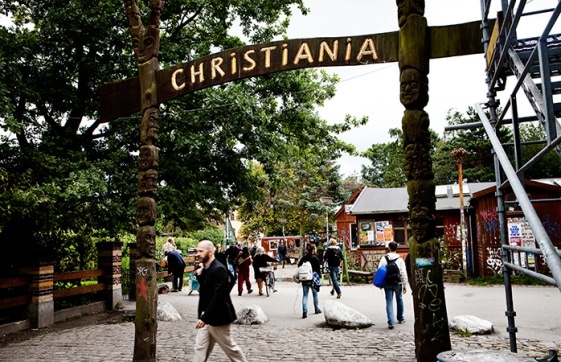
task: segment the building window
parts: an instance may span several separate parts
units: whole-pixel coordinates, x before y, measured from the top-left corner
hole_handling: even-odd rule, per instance
[[[408,245],[408,233],[409,235],[407,228],[409,227],[406,224],[405,220],[394,220],[393,223],[394,241],[398,243],[400,245]]]

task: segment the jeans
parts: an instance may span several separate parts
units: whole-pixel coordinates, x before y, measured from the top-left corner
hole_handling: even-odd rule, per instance
[[[341,291],[340,287],[338,283],[339,270],[340,268],[338,267],[329,267],[330,277],[332,283],[335,290],[338,295],[339,293],[340,295]]]
[[[386,285],[384,288],[386,300],[386,312],[388,320],[388,325],[392,327],[395,323],[394,317],[393,302],[394,293],[395,293],[397,308],[397,321],[404,321],[404,306],[402,297],[403,287],[402,283],[399,283],[395,285]]]
[[[229,271],[233,274],[236,280],[237,280],[238,276],[237,274],[236,267],[232,261],[228,260],[228,267]]]
[[[307,282],[302,284],[303,289],[302,308],[304,313],[308,313],[307,304],[309,292],[310,288],[312,291],[313,298],[314,304],[314,309],[316,313],[320,311],[319,304],[318,295],[317,291],[313,288],[312,289],[311,283]]]

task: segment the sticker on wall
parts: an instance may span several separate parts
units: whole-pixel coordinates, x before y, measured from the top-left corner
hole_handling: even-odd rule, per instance
[[[431,258],[416,258],[416,266],[421,268],[426,267],[434,266],[434,258],[430,257]]]

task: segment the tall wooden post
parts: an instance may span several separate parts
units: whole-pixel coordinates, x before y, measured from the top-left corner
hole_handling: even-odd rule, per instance
[[[413,295],[415,318],[415,348],[417,361],[436,361],[438,353],[450,350],[451,346],[443,285],[442,270],[434,216],[436,204],[434,178],[430,150],[429,115],[423,110],[428,102],[428,78],[431,49],[429,28],[424,14],[425,0],[397,0],[399,27],[399,51],[398,55],[400,71],[400,100],[406,109],[402,118],[403,140],[412,235],[409,240],[411,276],[411,287]]]
[[[138,160],[139,175],[138,192],[140,198],[137,205],[136,220],[138,225],[137,238],[137,244],[139,257],[135,263],[136,304],[134,361],[156,361],[157,307],[157,290],[155,248],[155,238],[156,204],[154,198],[157,190],[158,170],[158,151],[156,144],[158,137],[160,115],[156,79],[155,75],[159,67],[157,55],[159,51],[160,38],[159,29],[160,17],[163,4],[162,0],[150,0],[149,21],[147,29],[142,23],[137,0],[124,0],[125,8],[130,28],[130,33],[138,67],[140,83],[140,102],[142,118],[140,128],[140,150]]]
[[[460,207],[460,236],[462,252],[462,266],[463,270],[464,278],[467,278],[467,250],[466,231],[465,216],[464,211],[463,188],[463,163],[467,155],[467,151],[461,147],[454,149],[451,153],[451,157],[457,162],[458,166],[459,193]]]

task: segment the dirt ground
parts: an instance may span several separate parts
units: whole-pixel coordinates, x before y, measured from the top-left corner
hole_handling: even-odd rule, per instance
[[[72,318],[56,323],[53,325],[41,329],[25,330],[0,336],[0,345],[3,345],[7,343],[13,343],[22,342],[30,339],[39,336],[49,333],[56,332],[83,326],[103,324],[114,324],[126,322],[126,321],[122,312],[112,311],[108,311],[99,313],[81,316]]]

